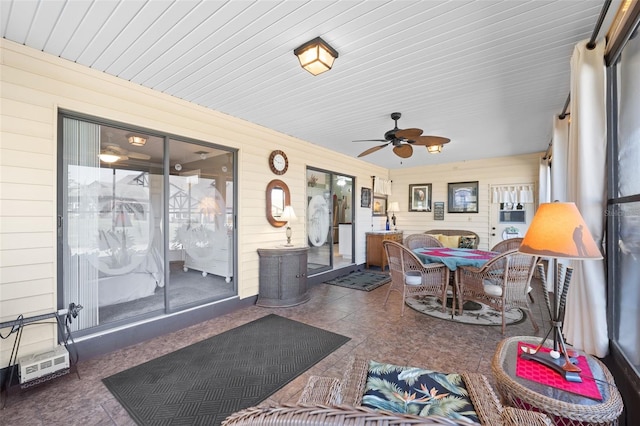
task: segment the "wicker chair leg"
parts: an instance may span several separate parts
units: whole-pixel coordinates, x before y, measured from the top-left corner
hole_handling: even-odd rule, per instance
[[[537,324],[530,308],[527,308],[529,315],[531,319],[532,324],[536,333],[537,332],[539,331],[539,328]]]
[[[403,288],[402,301],[401,313],[401,317],[403,317],[404,313],[405,304],[406,294],[406,288]]]
[[[383,306],[386,307],[387,302],[389,298],[391,292],[393,288],[393,281],[390,285],[388,290],[384,301]]]

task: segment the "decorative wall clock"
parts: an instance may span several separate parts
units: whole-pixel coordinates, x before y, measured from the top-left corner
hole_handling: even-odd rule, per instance
[[[286,155],[283,151],[279,150],[275,150],[271,152],[269,159],[269,165],[272,172],[277,175],[282,175],[287,172],[288,166],[288,160]]]

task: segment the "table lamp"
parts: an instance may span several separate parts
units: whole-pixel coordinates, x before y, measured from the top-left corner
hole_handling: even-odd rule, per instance
[[[541,203],[519,248],[519,252],[541,257],[552,258],[555,272],[554,287],[554,308],[552,309],[547,290],[545,289],[545,299],[551,319],[551,328],[535,350],[523,350],[522,358],[532,360],[548,366],[560,374],[568,381],[579,382],[583,381],[579,375],[581,369],[572,363],[567,352],[562,331],[562,327],[565,311],[566,297],[570,282],[573,269],[569,267],[565,268],[558,263],[558,259],[602,259],[601,253],[575,204],[568,202]],[[539,353],[540,348],[552,331],[553,333],[554,350],[549,353]],[[542,280],[546,281],[543,273]],[[558,355],[564,355],[563,359]],[[561,286],[563,274],[564,278]]]
[[[392,213],[392,221],[394,228],[394,230],[397,230],[395,212],[399,212],[400,211],[398,202],[391,202],[387,210],[387,213],[390,212]]]
[[[291,229],[290,222],[298,220],[292,207],[292,206],[288,205],[284,209],[282,214],[279,219],[279,220],[287,222],[286,232],[287,242],[288,243],[284,245],[288,247],[294,246],[291,243],[292,230]]]

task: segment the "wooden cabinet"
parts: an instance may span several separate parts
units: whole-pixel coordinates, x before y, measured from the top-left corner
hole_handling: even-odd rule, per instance
[[[307,290],[307,247],[278,247],[270,249],[257,249],[260,258],[259,267],[259,293],[256,305],[266,307],[284,307],[293,306],[307,302],[309,298]]]
[[[402,231],[380,231],[378,232],[370,232],[366,233],[366,248],[367,252],[366,261],[366,267],[374,266],[378,266],[384,271],[388,263],[382,242],[385,240],[390,240],[402,244],[403,239],[403,235]]]

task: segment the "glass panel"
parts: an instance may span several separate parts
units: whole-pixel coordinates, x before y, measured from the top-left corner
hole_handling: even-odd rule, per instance
[[[614,292],[613,303],[613,338],[618,344],[630,364],[631,368],[635,369],[636,377],[640,376],[640,331],[638,327],[638,318],[640,318],[640,287],[638,279],[640,275],[640,201],[623,204],[613,204],[607,211],[617,225],[617,231],[612,237],[617,242],[615,252],[608,255],[616,257],[615,281],[611,284]],[[638,119],[640,113],[640,37],[635,36],[624,48],[619,66],[618,83],[619,108],[617,125],[618,139],[618,157],[616,165],[618,188],[618,197],[639,195],[640,191],[640,125]]]
[[[638,121],[640,114],[640,66],[640,37],[636,37],[628,42],[624,49],[620,65],[619,80],[619,111],[618,134],[618,196],[621,197],[640,193],[640,147],[640,125]]]
[[[85,307],[75,329],[81,329],[121,320],[164,308],[164,287],[163,240],[160,222],[163,189],[161,174],[153,173],[152,152],[162,152],[163,141],[159,138],[147,137],[144,146],[129,146],[127,131],[66,118],[63,122],[64,163],[66,167],[65,204],[66,233],[63,237],[64,262],[63,267],[64,306],[72,302]],[[104,162],[101,156],[106,153],[113,155],[112,162]]]
[[[640,277],[640,202],[617,205],[616,215],[618,219],[619,227],[617,258],[616,280],[614,290],[616,294],[615,299],[617,313],[614,326],[615,330],[615,337],[624,353],[630,362],[636,369],[636,373],[640,373],[640,329],[637,324],[640,317],[640,285],[638,285],[638,277]]]
[[[332,250],[333,242],[331,221],[333,205],[331,190],[331,174],[329,173],[308,169],[307,172],[307,231],[309,248],[308,257],[308,275],[331,269],[332,265]]]
[[[348,265],[352,263],[353,239],[353,229],[352,225],[353,219],[353,178],[348,176],[338,175],[334,175],[333,185],[334,199],[334,215],[333,238],[334,242],[333,249],[333,267],[336,268]]]
[[[227,205],[227,200],[233,201],[232,154],[225,151],[190,143],[170,139],[169,143],[170,161],[170,174],[169,225],[170,239],[168,259],[170,263],[169,307],[172,311],[177,307],[193,305],[205,301],[221,299],[235,295],[235,288],[232,282],[233,270],[233,209],[232,202]]]

